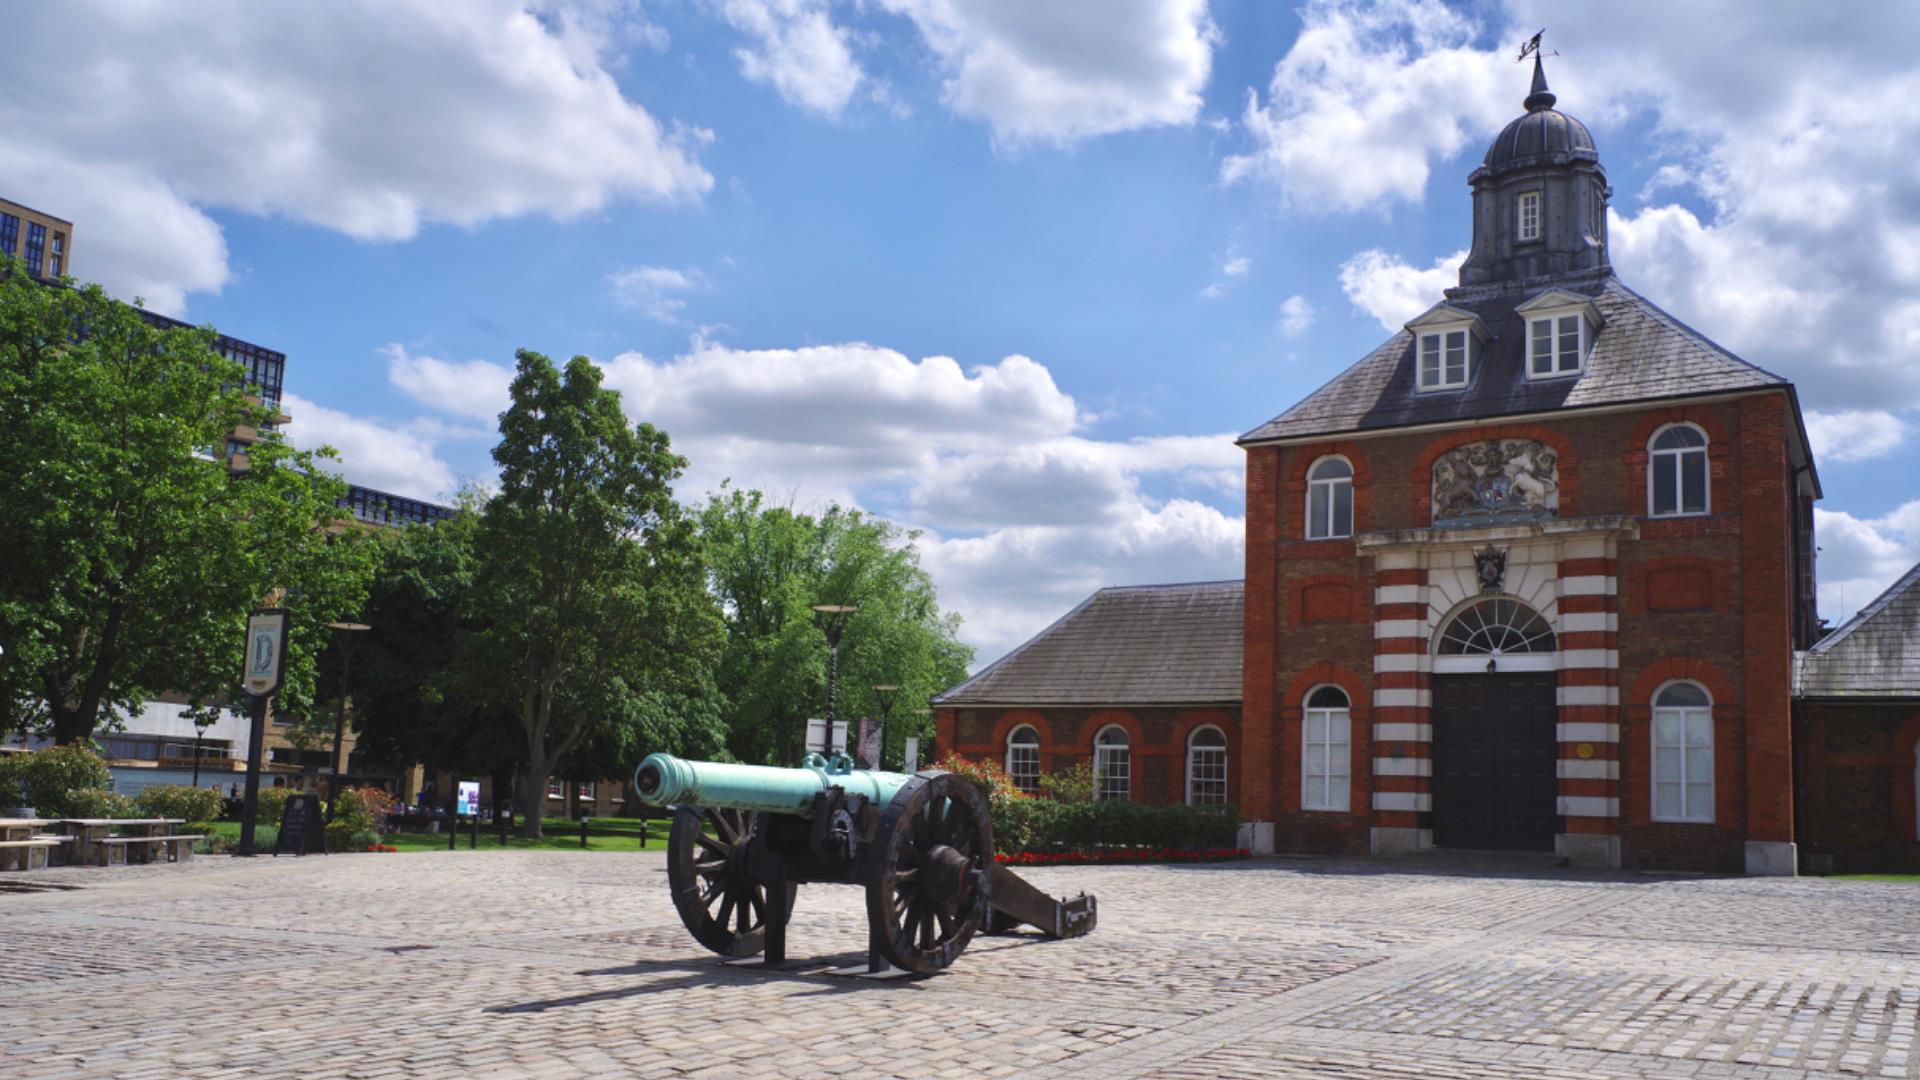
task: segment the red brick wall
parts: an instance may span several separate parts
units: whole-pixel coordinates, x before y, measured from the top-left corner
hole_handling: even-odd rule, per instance
[[[1916,837],[1915,746],[1920,743],[1920,700],[1883,703],[1800,702],[1795,730],[1796,749],[1800,767],[1798,822],[1803,865],[1814,872],[1920,871],[1920,837]]]
[[[1145,803],[1166,804],[1185,802],[1186,740],[1193,730],[1211,724],[1226,735],[1228,746],[1228,798],[1239,807],[1248,781],[1239,710],[1230,708],[1084,707],[1032,709],[974,708],[941,709],[942,752],[949,748],[970,759],[989,759],[1005,766],[1007,737],[1017,725],[1030,724],[1039,734],[1042,772],[1055,772],[1093,758],[1093,739],[1108,724],[1117,724],[1129,732],[1132,756],[1132,799]]]

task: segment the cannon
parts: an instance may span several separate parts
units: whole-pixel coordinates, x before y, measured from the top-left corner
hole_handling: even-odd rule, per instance
[[[868,969],[930,974],[950,966],[978,931],[1004,932],[1024,923],[1060,940],[1089,934],[1097,922],[1096,902],[1089,894],[1057,901],[996,862],[986,797],[964,777],[932,768],[913,775],[855,768],[847,755],[808,753],[798,768],[698,762],[655,752],[636,769],[634,791],[649,806],[674,808],[668,855],[669,885],[681,920],[699,943],[726,958],[762,955],[767,966],[784,964],[786,926],[799,883],[836,883],[864,885],[869,928]]]

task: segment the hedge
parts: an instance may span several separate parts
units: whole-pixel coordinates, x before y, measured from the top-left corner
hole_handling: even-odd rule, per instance
[[[133,817],[130,803],[110,791],[111,773],[103,760],[88,747],[77,744],[48,747],[28,754],[0,756],[0,807],[16,806],[24,782],[28,804],[43,818],[83,817]]]
[[[1229,808],[1199,808],[1183,805],[1150,805],[1126,801],[1066,802],[1030,797],[990,799],[996,850],[1002,853],[1097,850],[1128,847],[1162,850],[1211,850],[1235,848],[1241,818]]]
[[[224,808],[225,799],[217,789],[192,787],[187,785],[153,785],[142,790],[134,799],[136,807],[147,816],[162,818],[176,818],[186,822],[208,822],[219,817]]]

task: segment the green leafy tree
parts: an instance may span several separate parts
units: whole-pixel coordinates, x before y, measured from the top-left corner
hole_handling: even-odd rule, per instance
[[[818,604],[853,605],[839,647],[837,713],[843,719],[882,717],[874,685],[899,685],[885,739],[884,760],[897,762],[907,735],[930,736],[930,721],[913,713],[933,696],[965,678],[972,650],[957,640],[958,616],[940,612],[932,581],[919,564],[914,534],[856,510],[833,506],[817,517],[766,504],[760,492],[724,489],[711,498],[699,516],[712,588],[721,601],[727,624],[726,652],[719,668],[719,689],[728,702],[729,749],[740,760],[790,765],[803,748],[806,718],[826,716],[826,640],[811,608]]]
[[[218,353],[210,328],[160,328],[94,287],[78,289],[41,285],[0,257],[0,477],[0,644],[0,724],[44,732],[60,743],[80,741],[161,691],[182,692],[196,708],[230,702],[241,670],[246,612],[279,595],[292,613],[287,672],[278,703],[298,716],[309,707],[326,623],[356,614],[375,562],[368,543],[335,506],[345,486],[318,466],[332,451],[300,452],[265,427],[272,415],[245,387],[241,368]],[[231,478],[224,458],[229,435],[244,426],[263,430],[244,478]]]
[[[720,628],[713,598],[707,593],[695,529],[672,498],[671,485],[686,463],[671,452],[668,436],[649,424],[628,425],[617,392],[603,388],[599,369],[586,357],[575,357],[561,372],[544,356],[522,349],[494,457],[501,468],[500,489],[481,514],[476,536],[475,631],[459,664],[487,701],[513,711],[523,741],[519,805],[525,810],[523,836],[541,837],[545,784],[573,748],[608,723],[632,723],[648,693],[697,689],[698,675],[720,643]]]

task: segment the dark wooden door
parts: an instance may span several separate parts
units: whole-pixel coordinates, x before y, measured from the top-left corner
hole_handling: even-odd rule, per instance
[[[1518,850],[1551,850],[1554,842],[1556,799],[1557,714],[1554,672],[1501,674],[1437,675],[1433,678],[1433,743],[1432,816],[1435,845],[1443,847]]]

